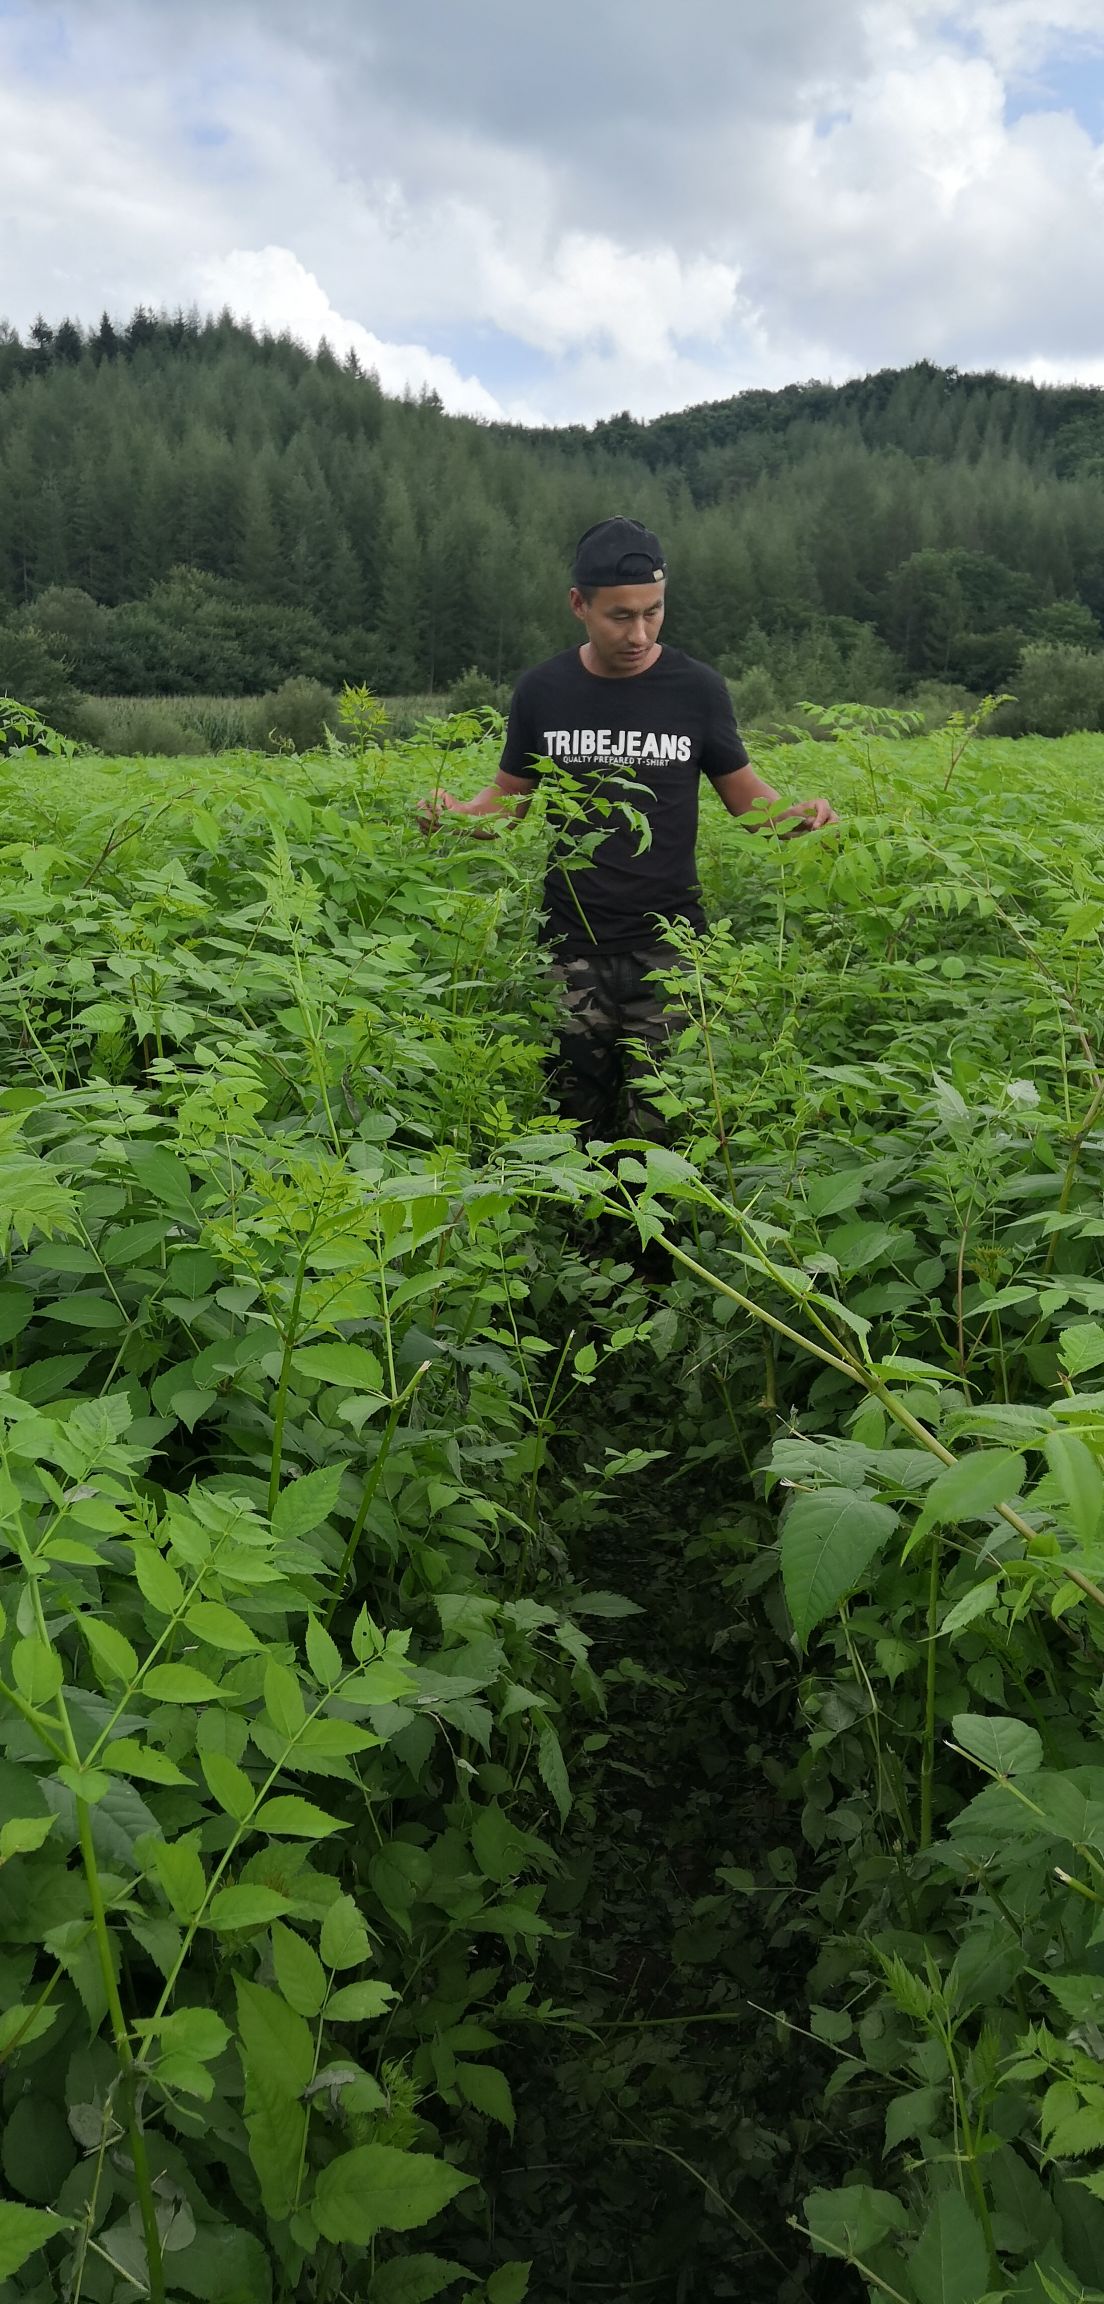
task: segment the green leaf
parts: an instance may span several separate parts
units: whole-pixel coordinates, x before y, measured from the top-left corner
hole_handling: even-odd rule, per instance
[[[61,2011],[57,2004],[32,2006],[15,2002],[0,2014],[0,2060],[4,2060],[15,2047],[25,2048],[51,2028]]]
[[[816,1219],[823,1219],[855,1205],[870,1182],[872,1172],[866,1168],[856,1167],[831,1174],[811,1177],[805,1184],[806,1199],[811,1213]]]
[[[887,2107],[885,2123],[885,2147],[887,2154],[906,2139],[920,2136],[938,2128],[946,2115],[946,2091],[934,2084],[910,2090],[894,2098]]]
[[[458,2280],[471,2278],[465,2267],[430,2254],[419,2253],[396,2258],[378,2269],[373,2278],[369,2294],[370,2304],[428,2304]]]
[[[153,1198],[179,1215],[192,1216],[191,1181],[187,1167],[163,1146],[144,1143],[132,1143],[128,1152],[130,1162],[143,1188]]]
[[[33,2254],[63,2229],[71,2229],[72,2219],[59,2217],[52,2212],[23,2206],[9,2201],[0,2201],[0,2280],[7,2280],[16,2274]]]
[[[105,1333],[113,1332],[123,1325],[125,1316],[116,1302],[106,1297],[82,1291],[78,1291],[68,1297],[57,1299],[49,1306],[49,1319],[64,1325]]]
[[[306,2021],[271,1990],[239,1978],[236,1984],[240,2034],[251,2071],[266,2076],[283,2094],[298,2098],[308,2086],[314,2074],[314,2041]]]
[[[283,2218],[290,2214],[294,2204],[307,2128],[307,2113],[302,2097],[314,2073],[314,2044],[308,2024],[274,1991],[239,1978],[236,1985],[240,2036],[246,2083],[245,2118],[251,2157],[260,2184],[263,2203],[270,2217]]]
[[[157,1701],[185,1705],[223,1700],[218,1686],[207,1674],[187,1664],[166,1664],[152,1667],[142,1681],[143,1692]]]
[[[221,1933],[262,1926],[284,1915],[289,1908],[288,1899],[274,1890],[259,1884],[246,1883],[231,1886],[218,1891],[212,1899],[205,1917],[207,1925]]]
[[[275,1661],[270,1661],[265,1669],[263,1687],[265,1709],[269,1719],[279,1734],[291,1741],[299,1734],[305,1724],[306,1713],[301,1690],[297,1678],[287,1667]]]
[[[170,2258],[173,2297],[185,2295],[199,2299],[201,2304],[270,2304],[272,2289],[271,2265],[263,2245],[253,2234],[225,2223],[203,2223],[198,2224],[194,2238],[183,2247],[172,2246]]]
[[[189,1607],[184,1617],[185,1629],[211,1646],[235,1655],[249,1653],[261,1646],[257,1636],[236,1612],[222,1603],[210,1601],[197,1601]]]
[[[237,1822],[242,1822],[250,1813],[256,1796],[250,1777],[224,1754],[214,1750],[202,1749],[199,1754],[200,1765],[209,1789],[221,1808]]]
[[[480,2113],[497,2121],[513,2135],[515,2127],[515,2114],[510,2086],[504,2074],[495,2066],[458,2062],[456,2068],[456,2082],[463,2099]]]
[[[1067,2015],[1078,2025],[1091,2024],[1098,2027],[1104,2010],[1104,1976],[1091,1975],[1047,1976],[1045,1980],[1046,1988],[1057,2000]]]
[[[1036,1730],[1014,1719],[1001,1716],[980,1716],[960,1714],[954,1717],[952,1724],[955,1739],[969,1754],[998,1775],[1008,1777],[1030,1774],[1041,1768],[1043,1757],[1042,1741]]]
[[[53,1814],[25,1818],[9,1817],[0,1829],[0,1866],[20,1854],[32,1853],[42,1845],[51,1831],[56,1820]]]
[[[341,2155],[320,2172],[313,2204],[314,2219],[322,2236],[340,2244],[367,2245],[380,2230],[412,2230],[436,2216],[459,2192],[470,2186],[474,2179],[435,2157],[371,2143]]]
[[[531,2262],[515,2260],[500,2267],[488,2280],[486,2286],[487,2304],[522,2304],[528,2294],[529,2278],[532,2268]]]
[[[343,1667],[340,1650],[314,1614],[308,1618],[305,1639],[308,1660],[312,1673],[321,1686],[330,1687],[340,1678]]]
[[[908,1238],[896,1227],[873,1221],[855,1220],[832,1230],[824,1244],[846,1272],[857,1273],[874,1264],[893,1263],[903,1248],[909,1245]]]
[[[1095,1770],[1090,1773],[1088,1785],[1072,1773],[1037,1772],[1033,1775],[1029,1795],[1035,1809],[1041,1810],[1041,1817],[1031,1816],[1031,1829],[1048,1830],[1055,1836],[1104,1850],[1104,1803],[1099,1790],[1100,1771]]]
[[[128,1640],[111,1624],[82,1612],[77,1617],[76,1621],[96,1665],[108,1681],[118,1681],[129,1687],[136,1679],[139,1667],[137,1654]]]
[[[62,2109],[37,2091],[35,2097],[21,2095],[6,2114],[2,2145],[3,2171],[10,2185],[25,2199],[46,2207],[56,2199],[77,2158],[76,2146]]]
[[[308,2019],[317,2016],[325,2000],[327,1980],[325,1971],[314,1949],[293,1930],[277,1922],[272,1929],[272,1947],[276,1981],[284,1998],[293,2011]]]
[[[1104,1328],[1091,1320],[1061,1332],[1058,1345],[1059,1357],[1068,1375],[1073,1378],[1104,1363]]]
[[[135,1576],[142,1596],[159,1616],[172,1616],[181,1608],[184,1598],[184,1590],[176,1569],[150,1541],[136,1538],[133,1547]]]
[[[99,1755],[99,1766],[105,1770],[131,1776],[161,1785],[188,1786],[191,1780],[167,1755],[151,1744],[141,1745],[134,1739],[125,1737],[112,1740]]]
[[[947,2190],[938,2194],[918,2243],[909,2259],[909,2274],[919,2304],[976,2304],[989,2285],[989,2257],[981,2230],[970,2208],[958,2190]]]
[[[320,1942],[320,1952],[323,1963],[329,1968],[339,1970],[361,1965],[369,1958],[370,1938],[366,1924],[352,1898],[346,1894],[340,1894],[329,1907],[323,1919]]]
[[[1055,2159],[1074,2158],[1090,2153],[1099,2154],[1104,2148],[1104,2101],[1094,2106],[1085,2104],[1055,2122],[1048,2140],[1048,2156]]]
[[[500,1884],[506,1884],[517,1878],[525,1866],[526,1856],[523,1841],[496,1800],[474,1811],[471,1826],[472,1845],[480,1868],[486,1877]]]
[[[205,1898],[207,1885],[200,1854],[200,1834],[197,1830],[174,1842],[152,1841],[148,1844],[149,1861],[175,1916],[182,1921],[190,1921],[197,1915]],[[141,1843],[144,1853],[148,1843]]]
[[[289,1836],[315,1840],[337,1831],[349,1828],[347,1824],[298,1795],[285,1795],[272,1798],[263,1803],[253,1819],[254,1828],[276,1836]]]
[[[376,1392],[383,1388],[383,1374],[381,1364],[376,1355],[358,1342],[331,1341],[298,1348],[292,1355],[292,1366],[296,1371],[321,1382],[359,1391]]]
[[[146,1260],[168,1235],[170,1227],[167,1219],[149,1219],[121,1228],[102,1243],[100,1252],[105,1266],[110,1269],[119,1269]]]
[[[865,1580],[866,1573],[897,1525],[897,1513],[863,1492],[837,1487],[799,1493],[792,1502],[783,1525],[780,1548],[785,1595],[799,1643],[805,1648],[810,1632]]]
[[[890,2233],[907,2230],[909,2220],[900,2201],[893,2195],[869,2186],[857,2185],[815,2191],[803,2200],[805,2218],[817,2252],[864,2258]]]
[[[990,1613],[1003,1597],[1000,1578],[989,1578],[975,1584],[949,1609],[939,1625],[939,1636],[952,1636],[982,1616]]]
[[[909,1539],[909,1550],[932,1528],[987,1517],[1000,1503],[1013,1501],[1020,1494],[1027,1471],[1024,1457],[1009,1449],[992,1448],[969,1451],[933,1481]]]
[[[36,1634],[17,1641],[12,1653],[12,1673],[19,1692],[32,1706],[41,1707],[51,1702],[62,1686],[63,1670],[60,1657]]]
[[[572,1806],[572,1795],[558,1735],[551,1722],[545,1720],[541,1726],[538,1739],[537,1764],[540,1776],[555,1801],[562,1820],[566,1820]]]
[[[172,2053],[185,2054],[202,2062],[211,2061],[221,2055],[231,2039],[229,2028],[213,2010],[196,2006],[187,2006],[167,2012],[162,2018],[139,2021],[135,2028],[150,2040],[159,2040],[162,2055]]]
[[[28,1287],[0,1285],[0,1344],[10,1342],[26,1328],[35,1309],[34,1295]]]
[[[366,1981],[341,1987],[332,1994],[326,2006],[327,2021],[373,2021],[384,2013],[397,1997],[395,1991],[385,1984],[373,1981]]]
[[[326,1465],[290,1483],[281,1490],[272,1517],[272,1532],[282,1540],[300,1538],[310,1533],[329,1517],[337,1503],[346,1464]]]
[[[57,1778],[76,1798],[91,1806],[96,1804],[106,1796],[113,1786],[111,1778],[97,1769],[82,1765],[76,1766],[63,1762],[57,1769]]]
[[[1044,1443],[1048,1465],[1065,1503],[1067,1517],[1081,1542],[1088,1544],[1097,1533],[1104,1508],[1104,1476],[1095,1456],[1082,1438],[1074,1432],[1058,1431],[1048,1435]]]

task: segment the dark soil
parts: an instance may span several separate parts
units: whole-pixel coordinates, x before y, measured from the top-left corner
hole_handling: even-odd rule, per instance
[[[829,2067],[820,2044],[776,2019],[805,2024],[804,1980],[813,1956],[791,1763],[796,1749],[793,1658],[765,1625],[731,1627],[719,1565],[655,1510],[661,1494],[630,1525],[594,1535],[586,1580],[634,1599],[642,1613],[599,1628],[610,1703],[584,1775],[575,1761],[577,1802],[566,1843],[566,1867],[545,1908],[564,1934],[542,1957],[539,1987],[556,2009],[547,2022],[521,2028],[508,2067],[518,2112],[517,2138],[505,2147],[493,2189],[496,2254],[533,2258],[532,2304],[640,2297],[658,2304],[846,2304],[863,2293],[845,2268],[815,2258],[792,2222],[813,2185],[840,2181],[831,2135],[817,2106]],[[718,1877],[720,1866],[736,1870],[736,1885]]]

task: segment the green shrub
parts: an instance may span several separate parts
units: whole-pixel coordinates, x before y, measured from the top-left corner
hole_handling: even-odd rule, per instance
[[[385,695],[380,699],[386,709],[388,737],[390,741],[404,741],[410,737],[420,722],[427,717],[440,717],[452,708],[449,699],[432,693],[403,695]]]
[[[171,698],[84,697],[74,715],[76,733],[107,755],[145,757],[205,754],[214,748],[199,722],[190,700]]]
[[[260,698],[250,712],[253,746],[258,749],[279,750],[290,748],[299,754],[314,749],[324,741],[327,726],[337,726],[337,704],[332,692],[322,682],[304,677],[287,679],[278,689]]]
[[[0,694],[16,697],[39,713],[51,726],[65,733],[75,733],[79,699],[66,661],[34,625],[0,625]]]
[[[501,712],[508,707],[510,692],[508,685],[496,682],[476,666],[470,666],[460,676],[450,693],[447,709],[452,713],[476,711],[486,705]]]
[[[932,680],[919,683],[908,699],[909,708],[921,717],[925,730],[933,730],[943,727],[955,713],[969,714],[976,704],[976,699],[971,691],[957,684]]]
[[[739,678],[728,681],[736,719],[741,727],[759,726],[778,717],[780,707],[771,676],[761,663],[752,664]]]
[[[1104,725],[1104,652],[1077,647],[1040,644],[1026,647],[1014,678],[1016,701],[1004,707],[993,728],[998,733],[1059,736]]]

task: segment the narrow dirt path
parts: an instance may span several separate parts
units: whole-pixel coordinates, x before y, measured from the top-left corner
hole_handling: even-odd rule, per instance
[[[639,2298],[670,2304],[847,2304],[862,2293],[842,2267],[817,2261],[788,2223],[814,2183],[832,2181],[830,2139],[816,2107],[827,2069],[817,2043],[779,2026],[769,2011],[785,2009],[800,2023],[811,1942],[802,1932],[801,1857],[793,1792],[787,1793],[789,1690],[780,1685],[768,1710],[747,1690],[765,1676],[754,1633],[728,1635],[716,1560],[690,1558],[687,1535],[653,1510],[593,1538],[588,1580],[632,1597],[642,1613],[602,1627],[601,1662],[610,1674],[610,1717],[598,1728],[567,1841],[567,1867],[546,1908],[564,1934],[541,1963],[541,1985],[561,2019],[522,2031],[510,2072],[518,2109],[518,2136],[504,2151],[495,2186],[496,2233],[512,2254],[534,2257],[533,2304]]]

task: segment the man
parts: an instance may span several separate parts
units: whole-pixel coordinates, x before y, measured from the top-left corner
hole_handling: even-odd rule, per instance
[[[646,1095],[652,1057],[660,1056],[680,1013],[655,978],[676,963],[662,923],[680,921],[704,931],[696,862],[699,784],[705,774],[732,816],[775,808],[779,797],[754,771],[738,732],[726,683],[718,673],[659,640],[665,612],[666,565],[658,538],[637,520],[618,517],[600,521],[579,539],[569,600],[586,640],[522,675],[513,696],[501,764],[493,782],[467,802],[441,791],[419,811],[424,828],[434,830],[442,815],[482,820],[523,815],[543,781],[561,814],[545,885],[545,929],[566,1009],[555,1082],[560,1108],[586,1136],[616,1136],[621,1088],[627,1086],[629,1132],[661,1141],[664,1122]],[[838,821],[827,800],[819,798],[779,810],[769,818],[790,836]]]

